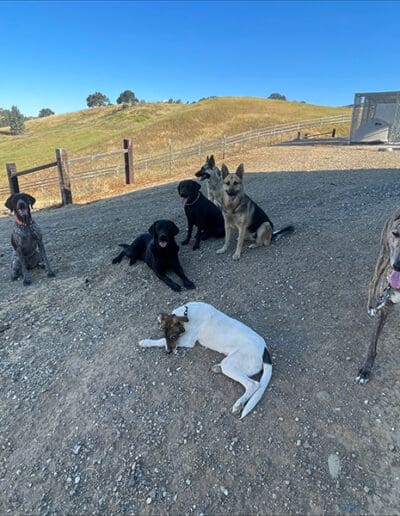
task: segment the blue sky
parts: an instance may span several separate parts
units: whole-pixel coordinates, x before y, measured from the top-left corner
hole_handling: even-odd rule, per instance
[[[27,116],[36,116],[41,108],[49,108],[58,113],[86,109],[86,96],[97,91],[105,94],[113,104],[121,92],[127,89],[132,90],[140,100],[159,101],[171,98],[191,102],[207,96],[250,96],[266,98],[273,92],[283,93],[288,99],[323,105],[337,106],[351,104],[356,92],[400,90],[400,67],[398,63],[400,2],[380,1],[160,1],[69,1],[0,1],[0,108],[9,108],[14,104]]]

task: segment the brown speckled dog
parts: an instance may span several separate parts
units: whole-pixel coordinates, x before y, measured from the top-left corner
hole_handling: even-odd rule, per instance
[[[36,201],[35,198],[25,193],[18,193],[9,197],[4,205],[16,214],[15,224],[11,236],[11,243],[14,249],[11,266],[11,278],[15,280],[22,276],[24,285],[31,285],[31,280],[28,270],[38,266],[46,269],[48,277],[54,277],[55,275],[50,266],[47,257],[42,239],[42,234],[40,228],[33,220],[31,216],[30,209]]]

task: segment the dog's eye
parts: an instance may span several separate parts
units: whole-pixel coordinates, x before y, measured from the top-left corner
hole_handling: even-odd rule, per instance
[[[392,235],[396,238],[400,238],[400,232],[396,230],[394,231],[392,231]]]
[[[233,183],[234,186],[238,185],[238,183],[239,182],[235,181]]]

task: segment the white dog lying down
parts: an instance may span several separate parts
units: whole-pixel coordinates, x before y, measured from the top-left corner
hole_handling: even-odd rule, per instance
[[[155,340],[145,339],[139,342],[140,347],[165,347],[169,353],[176,347],[192,348],[198,342],[205,347],[226,355],[223,360],[212,368],[213,372],[220,372],[243,385],[245,392],[233,405],[232,412],[237,413],[243,408],[241,418],[245,417],[258,403],[267,387],[272,375],[272,368],[271,359],[264,339],[249,327],[219,311],[209,304],[201,302],[191,302],[172,310],[174,315],[179,316],[179,321],[176,317],[177,324],[184,325],[184,332],[175,340],[169,342],[164,338]],[[263,371],[259,382],[250,377]]]

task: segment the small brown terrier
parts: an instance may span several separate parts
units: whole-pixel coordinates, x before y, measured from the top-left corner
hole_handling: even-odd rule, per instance
[[[158,317],[159,325],[164,337],[166,342],[165,344],[166,352],[171,353],[172,351],[176,351],[178,340],[181,334],[185,332],[183,322],[188,322],[189,320],[186,315],[182,316],[177,316],[173,314],[161,313]]]

